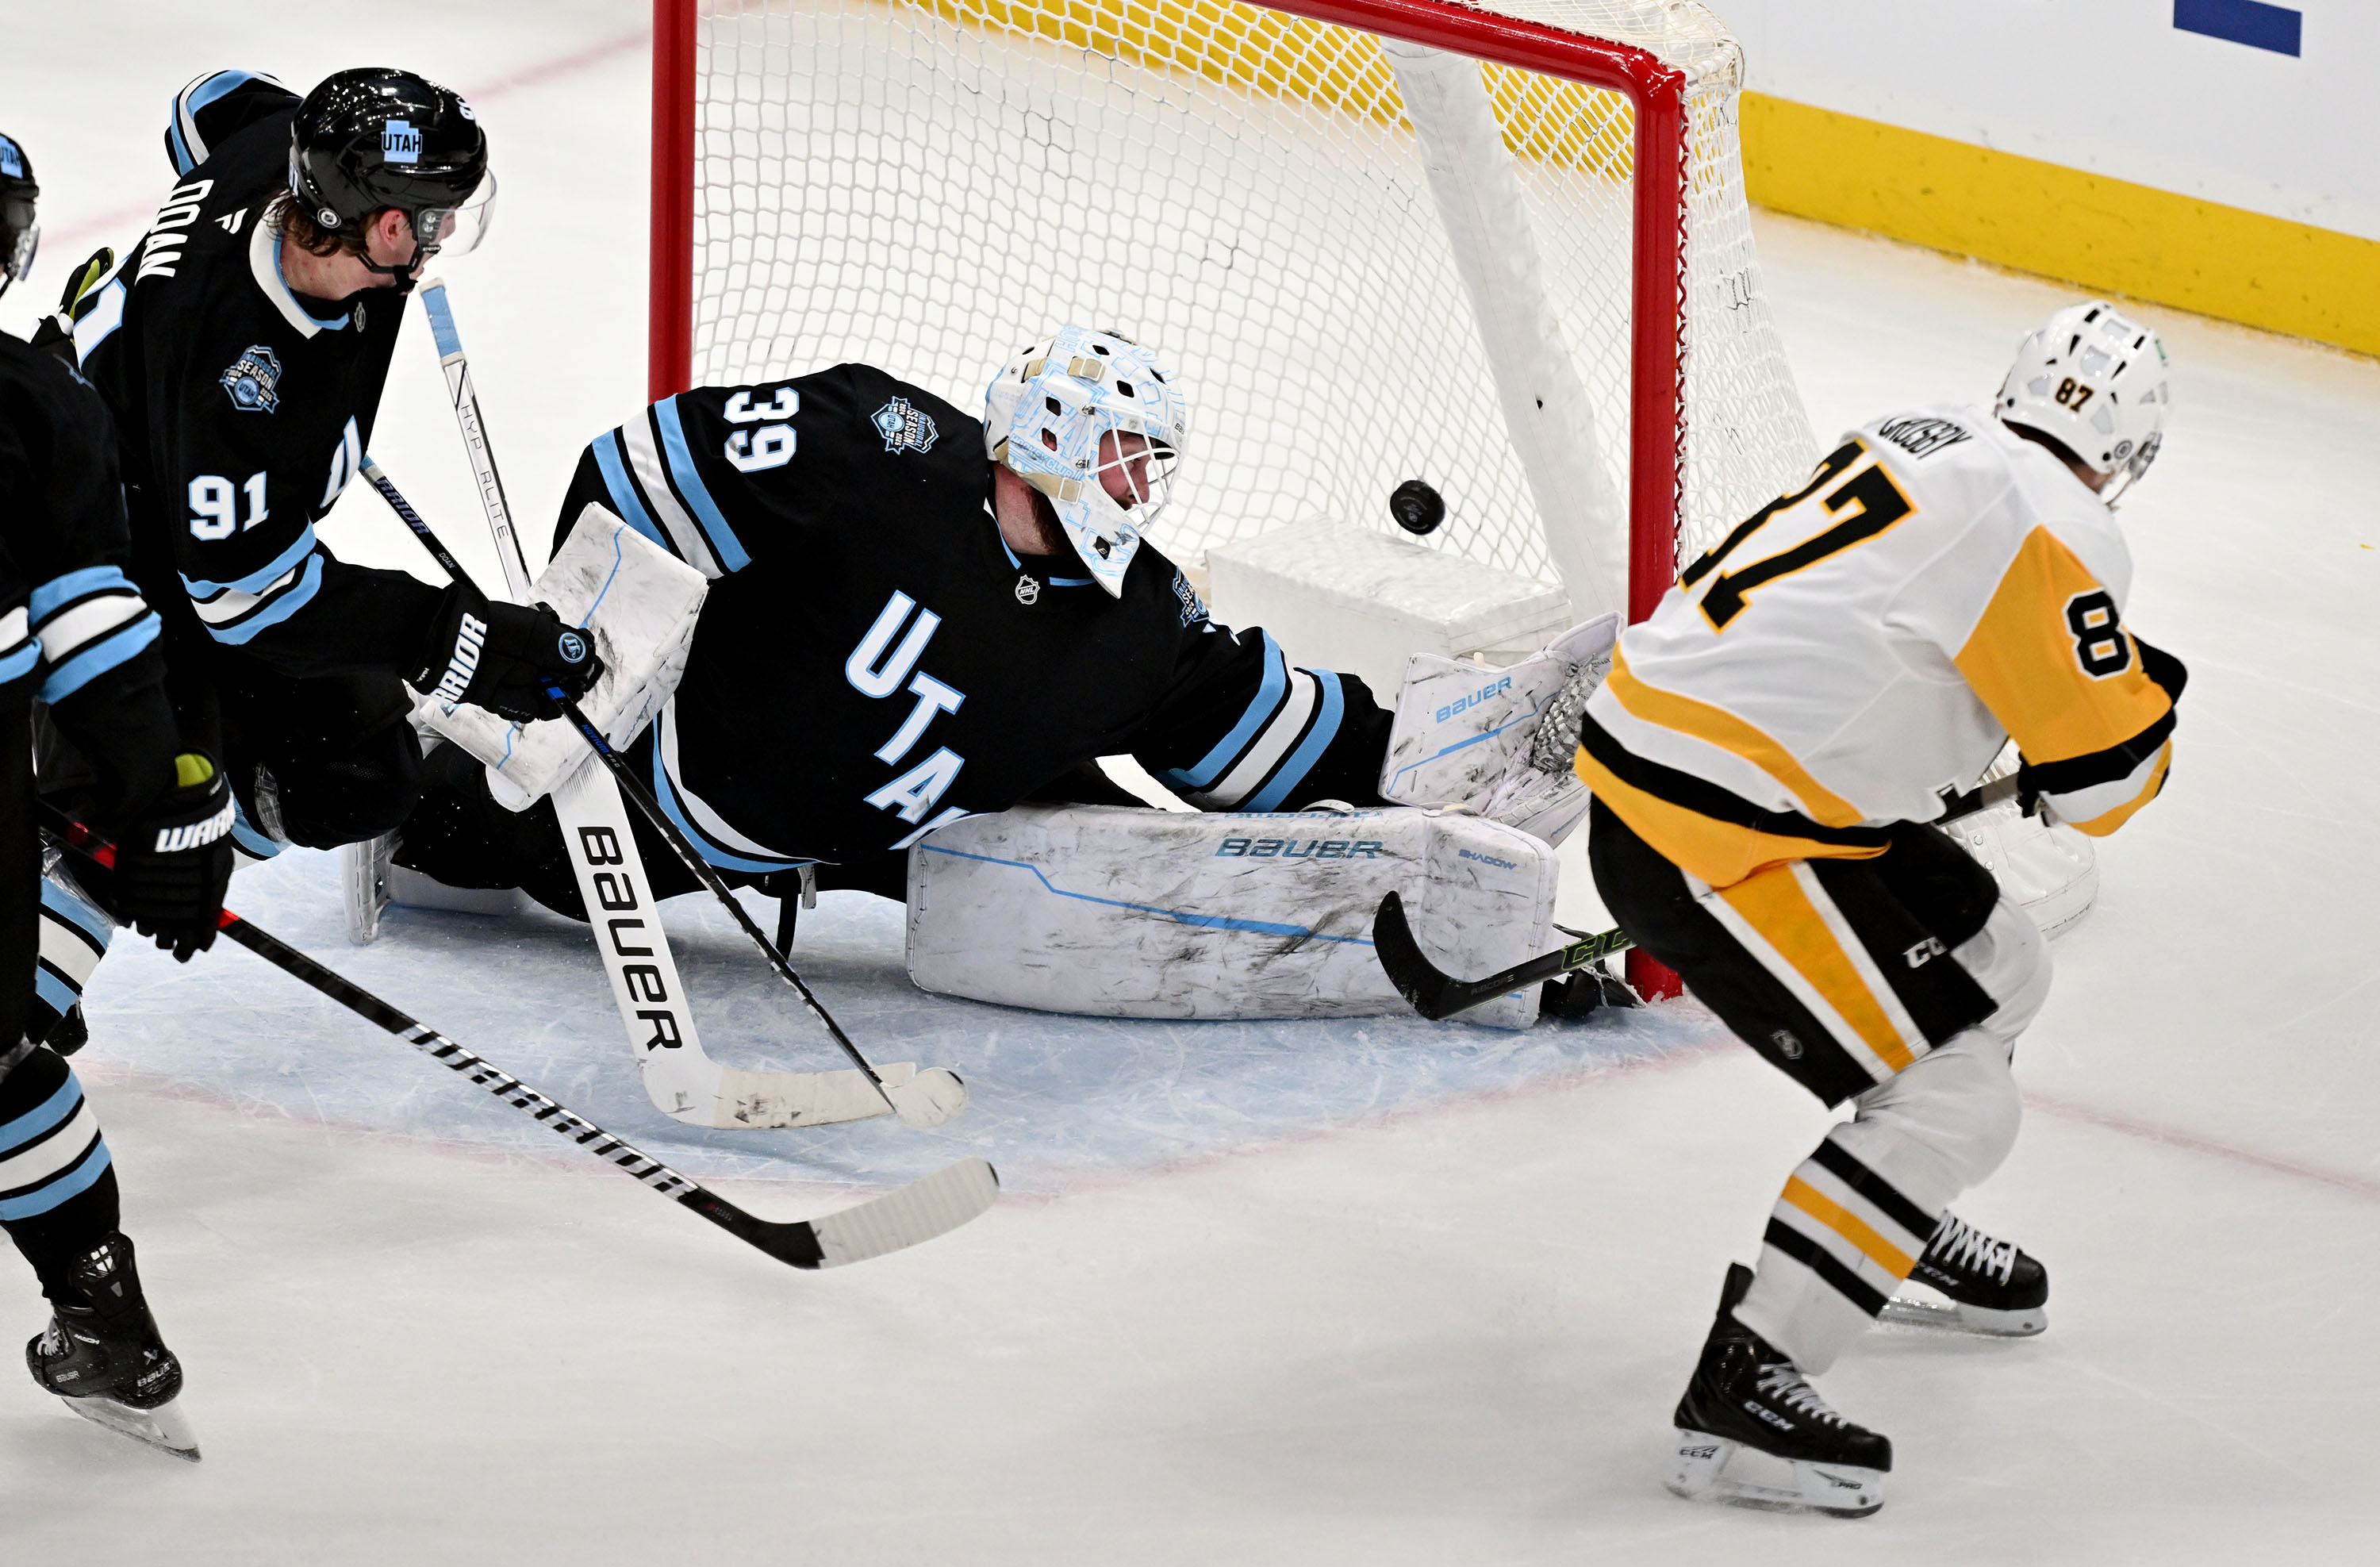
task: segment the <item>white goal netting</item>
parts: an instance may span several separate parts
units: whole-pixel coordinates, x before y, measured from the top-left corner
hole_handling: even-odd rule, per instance
[[[875,363],[979,413],[984,385],[1009,354],[1062,322],[1111,327],[1166,354],[1189,391],[1194,423],[1174,501],[1152,541],[1174,555],[1315,517],[1390,529],[1385,497],[1403,479],[1423,478],[1444,492],[1451,519],[1428,542],[1542,580],[1558,575],[1390,64],[1374,36],[1219,0],[704,0],[698,32],[693,382],[737,385],[850,359]],[[1760,286],[1736,142],[1737,46],[1705,6],[1681,0],[1498,0],[1489,9],[1647,48],[1689,78],[1684,504],[1677,548],[1691,553],[1807,468],[1815,451]],[[1544,292],[1593,411],[1593,449],[1618,496],[1628,493],[1633,110],[1623,96],[1494,65],[1483,76],[1541,257]]]

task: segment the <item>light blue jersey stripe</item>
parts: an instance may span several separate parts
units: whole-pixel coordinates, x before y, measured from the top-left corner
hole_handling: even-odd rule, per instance
[[[1167,780],[1193,789],[1202,789],[1215,781],[1279,710],[1287,686],[1288,674],[1284,656],[1267,631],[1262,633],[1267,664],[1261,688],[1237,724],[1205,758],[1189,770],[1166,773]]]
[[[662,808],[706,861],[719,867],[762,874],[792,869],[815,861],[792,859],[762,860],[738,855],[712,844],[692,822],[680,806],[655,744],[652,774],[656,797]]]
[[[627,524],[674,556],[678,553],[647,512],[628,475],[622,457],[616,430],[599,437],[590,447],[613,504],[613,511]]]
[[[1322,693],[1321,713],[1297,748],[1274,774],[1273,780],[1240,808],[1254,812],[1270,812],[1279,809],[1282,802],[1302,782],[1337,734],[1345,706],[1338,676],[1330,671],[1312,671],[1314,677],[1320,683]]]
[[[132,593],[135,589],[119,568],[109,565],[84,568],[62,575],[34,589],[29,597],[27,610],[30,620],[38,624],[68,601],[108,589]]]
[[[317,547],[314,528],[309,523],[298,538],[266,565],[236,578],[223,581],[180,577],[186,589],[194,599],[209,599],[225,589],[258,594],[288,572]]]
[[[78,928],[103,950],[110,944],[115,927],[89,902],[45,879],[42,884],[41,902],[43,908],[56,917]]]
[[[160,616],[152,611],[140,620],[87,649],[53,671],[41,688],[40,700],[54,704],[73,694],[91,679],[124,663],[155,642],[161,631]],[[0,671],[0,680],[9,677]]]
[[[34,1217],[56,1208],[92,1186],[111,1165],[112,1157],[103,1137],[96,1141],[91,1153],[75,1167],[19,1197],[0,1202],[0,1221],[13,1221]]]
[[[679,419],[675,396],[654,405],[654,414],[670,469],[680,493],[698,516],[724,573],[736,572],[751,562],[703,483],[691,458]]]
[[[37,966],[35,973],[35,988],[39,1000],[62,1017],[80,1002],[80,993],[50,970]]]
[[[46,1099],[34,1109],[5,1124],[0,1124],[0,1157],[4,1157],[67,1120],[82,1099],[82,1090],[75,1075],[69,1070],[66,1081]]]
[[[273,601],[269,607],[251,618],[225,628],[208,627],[215,640],[231,645],[243,645],[262,631],[291,618],[320,591],[322,564],[320,555],[309,560],[299,583]]]

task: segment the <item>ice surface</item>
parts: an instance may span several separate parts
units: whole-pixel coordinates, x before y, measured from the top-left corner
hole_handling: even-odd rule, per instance
[[[1671,1008],[1597,1014],[1523,1032],[1389,1017],[1351,1022],[1166,1023],[1052,1015],[926,994],[909,982],[902,962],[902,909],[864,893],[826,893],[802,918],[793,959],[821,1000],[871,1059],[951,1067],[969,1084],[969,1107],[955,1123],[925,1134],[887,1118],[802,1131],[727,1131],[680,1125],[647,1099],[586,927],[540,909],[510,919],[392,907],[372,947],[346,943],[334,856],[298,849],[237,878],[231,905],[248,918],[683,1172],[862,1184],[910,1178],[968,1152],[992,1159],[1012,1193],[1054,1193],[1080,1183],[1480,1094],[1560,1081],[1708,1041],[1709,1019]],[[129,937],[106,960],[87,1008],[110,1064],[296,1119],[481,1144],[576,1163],[587,1157],[529,1118],[469,1087],[412,1049],[229,944],[186,970]],[[828,1071],[845,1063],[830,1039],[708,893],[670,900],[663,912],[709,1055],[747,1070]],[[746,893],[758,923],[773,929],[774,902]]]
[[[913,1252],[814,1277],[753,1254],[234,950],[178,969],[147,951],[109,959],[80,1071],[103,1118],[164,1328],[187,1362],[201,1466],[145,1453],[0,1375],[0,1560],[8,1562],[1348,1562],[2347,1561],[2380,1555],[2380,1374],[2371,1352],[2380,1274],[2380,1063],[2370,905],[2380,853],[2371,780],[2380,757],[2380,367],[2147,307],[2173,349],[2179,405],[2166,456],[2123,512],[2140,567],[2131,619],[2192,668],[2172,787],[2101,853],[2101,905],[2058,950],[2058,989],[2018,1057],[2032,1113],[2013,1158],[1961,1211],[2044,1256],[2056,1280],[2047,1334],[2013,1344],[1879,1337],[1822,1379],[1828,1399],[1898,1443],[1885,1512],[1855,1525],[1689,1508],[1658,1488],[1667,1421],[1730,1257],[1751,1256],[1779,1180],[1821,1136],[1827,1114],[1687,1010],[1512,1038],[1381,1023],[1311,1030],[1066,1022],[924,997],[905,989],[890,909],[832,897],[805,922],[801,960],[857,1038],[965,1073],[975,1102],[946,1132],[693,1133],[650,1110],[576,929],[398,912],[377,948],[346,947],[328,860],[300,855],[235,887],[236,906],[555,1096],[773,1219],[817,1212],[966,1148],[1000,1163],[1012,1195],[977,1223]],[[201,69],[262,64],[298,82],[360,60],[397,58],[479,91],[506,183],[491,246],[447,271],[515,503],[533,539],[549,525],[577,446],[640,402],[645,7],[624,2],[169,5],[12,10],[0,124],[30,146],[46,192],[44,263],[0,310],[18,330],[85,249],[130,236],[164,182],[156,140],[167,95]],[[1785,220],[1760,225],[1784,335],[1822,435],[1910,402],[1987,396],[2015,341],[2069,291]],[[712,1053],[743,1065],[837,1064],[712,911],[673,903]],[[373,449],[428,513],[491,572],[428,347],[409,326]],[[324,533],[344,554],[409,565],[404,533],[352,494]],[[30,1277],[0,1258],[0,1324],[41,1325]]]

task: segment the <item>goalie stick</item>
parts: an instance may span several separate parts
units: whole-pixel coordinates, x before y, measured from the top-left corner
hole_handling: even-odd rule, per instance
[[[1570,932],[1580,939],[1568,945],[1478,980],[1463,981],[1443,973],[1424,954],[1414,935],[1399,893],[1386,893],[1377,912],[1373,933],[1376,954],[1392,985],[1425,1019],[1447,1020],[1520,990],[1586,968],[1634,945],[1618,927],[1599,933]],[[1973,791],[1945,795],[1947,811],[1935,824],[1943,825],[2018,796],[2018,774],[1988,781]]]
[[[551,796],[617,1006],[653,1104],[682,1123],[720,1127],[779,1127],[865,1118],[889,1109],[909,1126],[938,1126],[958,1114],[967,1099],[964,1081],[945,1068],[929,1068],[904,1078],[898,1066],[880,1073],[869,1066],[830,1019],[828,1028],[856,1065],[852,1072],[830,1074],[749,1073],[715,1064],[706,1055],[656,907],[615,907],[621,896],[640,900],[650,888],[613,773],[582,768]],[[514,602],[526,602],[531,583],[443,281],[431,280],[419,289],[483,512]],[[469,577],[375,465],[375,487],[445,568]],[[750,925],[731,894],[722,893],[741,923]],[[813,1011],[825,1014],[803,987]]]
[[[965,1103],[964,1084],[944,1068],[917,1072],[913,1063],[888,1063],[879,1074],[852,1069],[813,1073],[748,1072],[716,1066],[704,1056],[688,1011],[676,1020],[677,1050],[693,1051],[687,1059],[656,1058],[663,1034],[653,1014],[672,996],[684,997],[673,964],[652,976],[638,975],[629,1037],[643,1063],[646,1086],[656,1105],[681,1121],[713,1126],[768,1128],[817,1125],[872,1118],[891,1108],[909,1124],[931,1126],[951,1119]],[[443,569],[456,580],[471,580],[467,571],[369,455],[359,470]],[[667,960],[665,936],[651,954],[613,952],[602,938],[619,931],[598,928],[597,943],[619,1000],[625,955]],[[671,1106],[681,1099],[697,1113],[682,1113]],[[700,1116],[707,1099],[709,1120]]]
[[[979,1158],[962,1159],[907,1184],[838,1212],[812,1220],[780,1222],[762,1220],[670,1168],[226,909],[217,926],[223,934],[293,977],[430,1056],[500,1099],[758,1249],[797,1269],[814,1269],[862,1261],[922,1243],[967,1222],[988,1209],[996,1199],[1000,1182],[990,1163]],[[101,866],[112,865],[114,847],[49,805],[41,807],[51,836]]]

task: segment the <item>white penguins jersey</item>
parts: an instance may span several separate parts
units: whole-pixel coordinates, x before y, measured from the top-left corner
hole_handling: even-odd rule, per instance
[[[2053,455],[1978,409],[1940,406],[1883,418],[1851,432],[1803,487],[1767,504],[1683,572],[1652,616],[1621,637],[1610,676],[1588,705],[1578,771],[1598,797],[1675,863],[1718,887],[1783,859],[1879,853],[1879,823],[1936,819],[1944,788],[1972,788],[2011,735],[2026,760],[2025,781],[2061,819],[2095,836],[2112,832],[2163,786],[2182,672],[2179,662],[2136,639],[2119,622],[2132,571],[2128,548],[2107,507]]]

